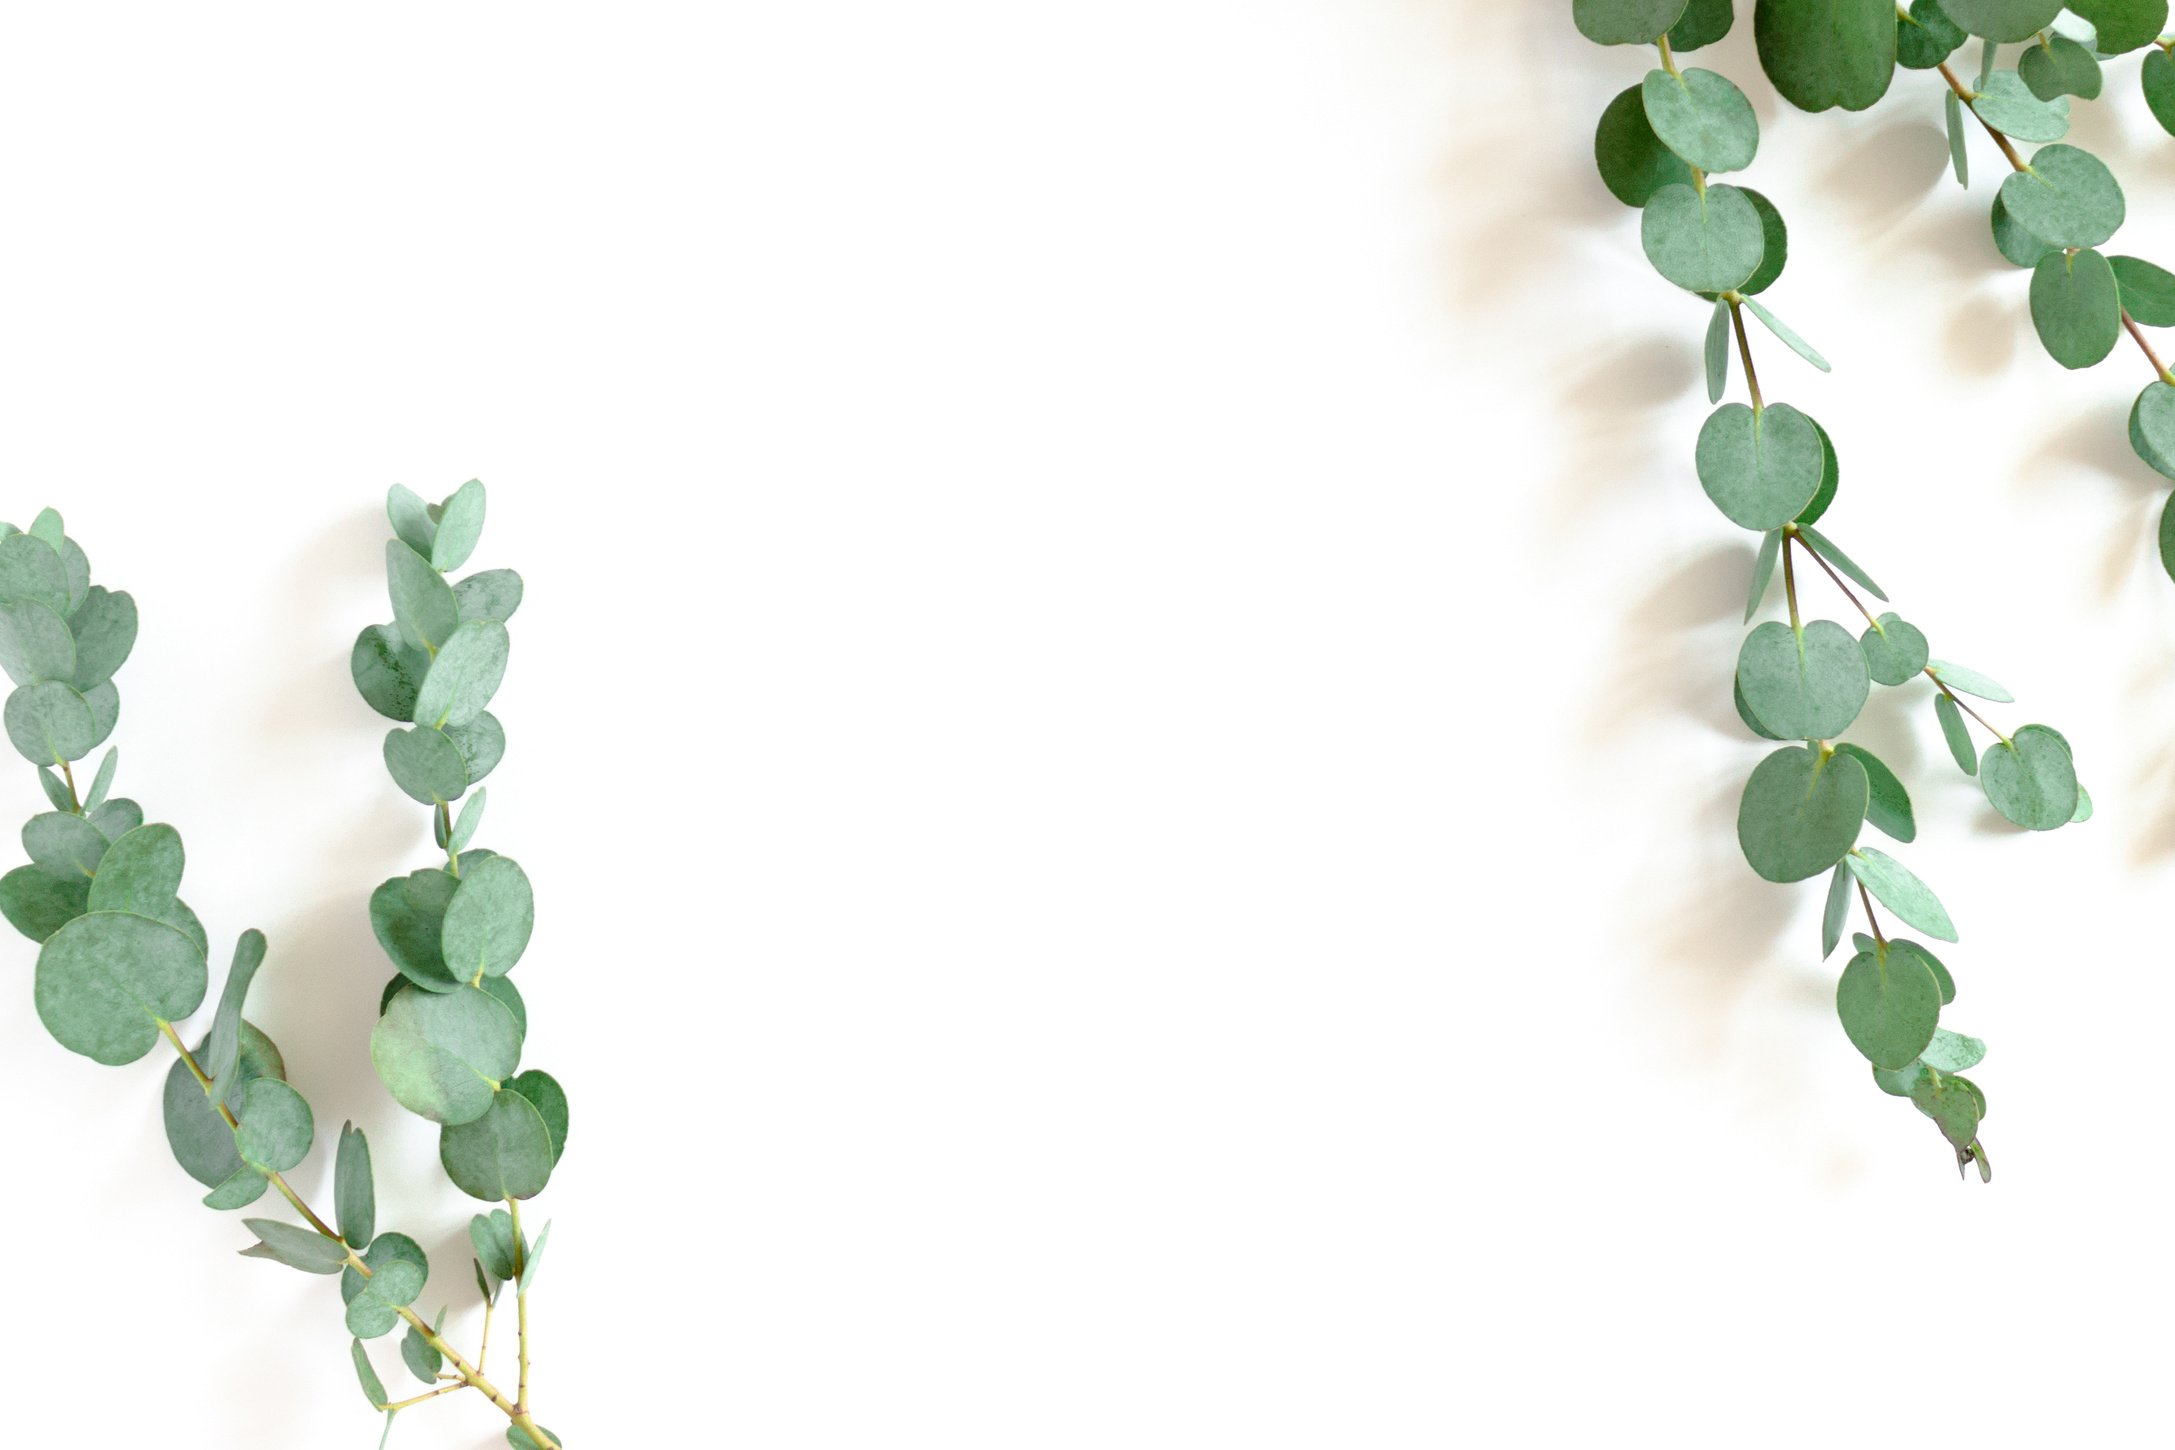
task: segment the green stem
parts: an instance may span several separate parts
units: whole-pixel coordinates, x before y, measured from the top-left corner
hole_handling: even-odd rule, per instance
[[[556,1441],[537,1426],[525,1407],[514,1403],[410,1307],[399,1306],[397,1311],[419,1335],[455,1367],[464,1387],[475,1387],[514,1422],[528,1432],[542,1450],[561,1450]],[[366,1279],[375,1275],[365,1261],[296,1193],[279,1172],[265,1172],[268,1181],[318,1234],[347,1248],[347,1266]],[[168,1021],[159,1021],[160,1032],[179,1055],[199,1085],[210,1093],[211,1079]],[[238,1120],[223,1102],[213,1104],[230,1128],[238,1127]]]
[[[1793,531],[1786,531],[1782,542],[1782,557],[1790,624],[1794,633],[1802,635],[1799,607],[1795,585],[1792,549],[1795,539]]]
[[[1876,918],[1872,901],[1862,881],[1856,883],[1870,928],[1878,944],[1886,945],[1886,938],[1882,933]]]
[[[530,1371],[529,1335],[525,1287],[524,1283],[526,1246],[522,1232],[519,1199],[508,1198],[514,1247],[519,1369],[517,1404],[525,1414],[528,1408]]]
[[[1756,415],[1764,412],[1764,403],[1751,352],[1747,330],[1742,319],[1741,297],[1733,293],[1727,298],[1730,309],[1739,351],[1751,399],[1751,405]]]

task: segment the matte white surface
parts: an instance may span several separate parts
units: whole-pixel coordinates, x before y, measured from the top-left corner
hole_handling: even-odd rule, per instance
[[[1132,1448],[1909,1442],[1970,1430],[1994,1444],[2142,1441],[2169,1351],[2157,1030],[2171,1003],[2156,930],[2171,867],[2175,593],[2148,553],[2162,485],[2124,445],[2136,355],[2072,376],[2044,358],[1984,224],[2000,158],[1976,140],[1971,194],[1944,183],[1938,81],[1911,75],[1864,117],[1779,111],[1741,30],[1702,62],[1744,84],[1766,128],[1752,183],[1789,217],[1793,261],[1769,300],[1836,362],[1823,378],[1759,340],[1768,389],[1826,423],[1845,464],[1832,530],[1949,656],[1996,674],[2075,742],[2100,819],[2044,839],[2010,832],[1948,766],[1920,691],[1880,698],[1864,736],[1911,776],[1924,832],[1906,851],[1962,925],[1954,1025],[1987,1037],[1993,1188],[1959,1186],[1931,1126],[1874,1090],[1834,1021],[1815,944],[1820,890],[1752,878],[1731,835],[1737,787],[1760,755],[1728,707],[1749,541],[1712,511],[1690,472],[1704,311],[1653,276],[1589,162],[1593,120],[1648,60],[1587,46],[1555,0],[1125,0],[1101,6],[260,6],[23,14],[0,61],[5,517],[53,502],[145,623],[122,683],[122,788],[187,836],[190,897],[222,944],[254,923],[274,949],[253,1001],[329,1132],[355,1116],[385,1165],[385,1218],[418,1233],[459,1303],[467,1206],[437,1179],[431,1132],[385,1099],[364,1052],[384,967],[363,910],[376,881],[430,859],[426,819],[388,783],[344,660],[357,627],[383,617],[376,501],[395,479],[437,495],[478,474],[494,489],[481,565],[526,573],[485,843],[520,856],[540,889],[529,1052],[574,1094],[572,1150],[533,1219],[559,1223],[536,1299],[538,1410],[573,1446]],[[1,1018],[12,1434],[39,1445],[374,1445],[329,1285],[231,1256],[247,1235],[196,1205],[156,1122],[160,1064],[113,1073],[66,1056],[36,1026],[26,944]],[[2077,125],[2131,189],[2130,249],[2168,256],[2175,149],[2142,112],[2131,58]],[[465,1395],[402,1417],[396,1446],[470,1450],[503,1442]],[[325,1197],[325,1150],[296,1179]]]

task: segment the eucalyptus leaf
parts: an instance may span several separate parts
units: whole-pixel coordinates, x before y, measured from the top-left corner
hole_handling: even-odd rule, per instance
[[[397,537],[420,557],[428,559],[432,552],[437,525],[425,500],[403,485],[394,485],[388,491],[387,514]]]
[[[0,602],[11,603],[27,600],[42,604],[64,618],[72,612],[71,591],[66,567],[58,551],[30,535],[15,533],[0,538]]]
[[[1910,1066],[1930,1042],[1938,1024],[1940,996],[1938,983],[1922,962],[1907,954],[1878,950],[1854,955],[1839,979],[1836,997],[1837,1014],[1851,1042],[1875,1067],[1896,1070]]]
[[[1726,390],[1729,373],[1731,314],[1727,300],[1717,298],[1706,336],[1704,354],[1705,374],[1710,404],[1718,403]]]
[[[503,623],[511,618],[520,605],[523,595],[523,582],[520,575],[510,568],[477,572],[461,580],[454,587],[460,618],[464,621],[479,619],[495,619]],[[1637,88],[1633,87],[1625,93],[1644,121]],[[1668,178],[1688,180],[1688,170],[1683,176]],[[1632,205],[1643,205],[1643,197]],[[1604,166],[1604,180],[1610,175]],[[1610,181],[1612,191],[1616,182]]]
[[[533,1198],[547,1186],[554,1160],[549,1130],[537,1108],[526,1097],[511,1091],[499,1091],[485,1114],[472,1122],[444,1127],[441,1136],[441,1162],[452,1182],[465,1193],[488,1202]]]
[[[1887,603],[1887,596],[1878,583],[1830,540],[1807,524],[1801,524],[1798,529],[1799,539],[1839,571],[1872,594],[1877,599]]]
[[[389,1400],[382,1382],[372,1366],[361,1339],[351,1339],[351,1357],[362,1389],[374,1409],[384,1410]]]
[[[1822,959],[1826,960],[1834,951],[1840,940],[1852,900],[1854,878],[1843,865],[1838,864],[1831,874],[1829,890],[1824,906],[1822,926]]]
[[[2028,40],[2050,24],[2063,7],[2063,0],[1942,0],[1944,7],[1956,23],[1970,33],[1999,44]]]
[[[2141,70],[2141,86],[2150,112],[2164,130],[2175,135],[2175,58],[2164,51],[2156,50],[2145,56]]]
[[[1686,12],[1687,0],[1574,0],[1573,11],[1575,25],[1586,38],[1602,45],[1653,43],[1668,32]]]
[[[460,624],[458,604],[450,586],[428,560],[397,538],[385,544],[388,585],[400,634],[408,647],[433,654]]]
[[[457,855],[468,847],[481,823],[488,794],[487,788],[478,788],[465,802],[444,844],[451,854]]]
[[[1935,696],[1934,707],[1945,740],[1956,762],[1966,775],[1975,776],[1978,769],[1978,755],[1957,704],[1949,695],[1942,693]]]
[[[463,982],[446,964],[441,947],[445,906],[451,902],[450,893],[437,901],[412,888],[419,878],[444,880],[444,873],[434,869],[405,878],[394,878],[382,884],[371,896],[370,915],[373,929],[382,947],[405,979],[434,992],[451,992]]]
[[[383,750],[384,761],[396,784],[410,797],[426,805],[444,804],[460,798],[470,783],[469,765],[451,735],[434,728],[420,725],[406,730],[395,729],[386,735]]]
[[[308,1229],[270,1219],[245,1219],[244,1226],[259,1237],[261,1251],[244,1251],[247,1256],[271,1258],[285,1265],[311,1273],[328,1275],[340,1273],[347,1255],[346,1245]]]
[[[434,1385],[444,1366],[443,1354],[411,1324],[402,1341],[401,1350],[403,1361],[413,1375],[425,1385]],[[443,1316],[441,1312],[439,1326],[442,1330]]]
[[[1960,1150],[1974,1148],[1977,1131],[1984,1114],[1984,1102],[1974,1086],[1961,1077],[1939,1077],[1929,1074],[1914,1084],[1911,1094],[1913,1103],[1938,1125],[1951,1144]]]
[[[335,1202],[336,1218],[341,1236],[351,1246],[359,1250],[366,1249],[374,1237],[376,1204],[372,1159],[366,1136],[349,1122],[344,1124],[338,1142],[335,1171]]]
[[[1909,797],[1901,781],[1885,763],[1861,746],[1845,742],[1836,747],[1839,754],[1846,754],[1857,760],[1867,772],[1869,787],[1868,821],[1893,839],[1906,844],[1916,838],[1915,818]]]
[[[1859,846],[1845,857],[1845,863],[1873,896],[1904,922],[1944,942],[1955,942],[1958,938],[1952,921],[1931,889],[1898,861],[1873,847]]]
[[[1914,0],[1907,13],[1898,13],[1897,58],[1899,64],[1910,69],[1931,70],[1945,62],[1966,40],[1966,34],[1942,8],[1938,0]],[[1954,93],[1949,91],[1950,100],[1954,104]]]
[[[2070,823],[2079,807],[2079,786],[2070,751],[2051,730],[2035,724],[2020,727],[2008,741],[1998,740],[1988,745],[1980,761],[1979,776],[1990,802],[2006,818],[2025,829],[2045,831]]]
[[[235,1141],[240,1157],[252,1167],[266,1173],[283,1172],[298,1166],[307,1155],[314,1140],[314,1117],[305,1098],[289,1084],[277,1078],[259,1077],[240,1088]]]
[[[122,912],[91,912],[56,930],[40,951],[36,967],[35,998],[39,1018],[62,1046],[107,1065],[122,1065],[140,1059],[159,1041],[161,1023],[185,1018],[201,1004],[207,986],[205,961],[186,934],[164,923]]]
[[[474,1215],[470,1225],[470,1235],[480,1268],[496,1281],[511,1282],[516,1276],[516,1250],[510,1214],[504,1208],[489,1213]]]
[[[1795,522],[1801,526],[1808,526],[1816,522],[1831,506],[1839,489],[1839,460],[1826,430],[1816,422],[1814,426],[1820,441],[1822,452],[1822,482],[1811,503],[1797,515]]]
[[[63,810],[34,815],[25,824],[21,833],[22,844],[34,867],[60,880],[89,882],[111,847],[101,832],[85,818]]]
[[[2028,48],[2018,60],[2018,74],[2034,96],[2044,101],[2070,96],[2090,100],[2100,95],[2104,80],[2099,63],[2088,48],[2064,36],[2050,34],[2043,43]]]
[[[2058,254],[2063,250],[2018,224],[1998,195],[1991,209],[1992,234],[1997,248],[2006,259],[2016,266],[2030,270],[2050,254]]]
[[[1769,331],[1806,361],[1822,372],[1831,371],[1831,366],[1822,355],[1760,303],[1748,296],[1743,303]]]
[[[1661,142],[1692,166],[1710,174],[1742,170],[1751,164],[1758,150],[1759,126],[1750,103],[1734,83],[1712,71],[1688,67],[1674,74],[1661,68],[1649,72],[1642,86],[1643,103],[1650,125]]]
[[[1787,746],[1767,756],[1749,777],[1740,802],[1737,833],[1748,862],[1762,878],[1780,883],[1808,879],[1833,867],[1855,844],[1869,804],[1869,781],[1861,762],[1847,755],[1829,754],[1805,746]]]
[[[395,624],[367,626],[359,635],[351,651],[351,675],[360,694],[374,710],[392,720],[411,722],[416,714],[416,697],[432,662],[427,652],[407,644]]]
[[[374,1339],[392,1331],[400,1322],[399,1310],[413,1304],[422,1293],[428,1278],[427,1258],[413,1239],[399,1233],[388,1233],[375,1240],[363,1260],[373,1272],[365,1279],[348,1269],[343,1280],[343,1293],[347,1280],[360,1279],[359,1287],[347,1298],[346,1325],[357,1339]]]
[[[1897,58],[1897,11],[1893,0],[1758,0],[1754,13],[1755,36],[1760,63],[1783,97],[1800,109],[1817,112],[1837,106],[1854,112],[1869,108],[1888,90]]]
[[[235,1185],[223,1207],[241,1207],[258,1199],[269,1185],[263,1174],[246,1166],[238,1150],[235,1130],[223,1117],[187,1063],[176,1056],[165,1079],[162,1109],[167,1140],[178,1164],[197,1182],[216,1191],[231,1183]],[[284,1077],[284,1066],[275,1046],[254,1025],[244,1024],[238,1067],[240,1081]]]
[[[67,622],[48,606],[35,601],[25,600],[0,605],[0,667],[12,682],[19,685],[50,681],[72,682],[76,669],[76,642]]]
[[[1921,1055],[1922,1062],[1940,1072],[1953,1074],[1968,1071],[1984,1059],[1987,1050],[1984,1041],[1938,1028],[1932,1040]]]
[[[70,921],[88,911],[89,877],[64,880],[33,866],[23,866],[0,875],[0,914],[23,935],[42,943]]]
[[[476,620],[462,623],[446,641],[430,664],[414,704],[414,723],[435,729],[467,724],[483,711],[503,680],[508,658],[509,638],[505,625],[495,620]]]
[[[1748,623],[1757,612],[1772,580],[1782,541],[1782,533],[1778,528],[1765,533],[1755,561],[1744,619]]]
[[[1673,184],[1657,190],[1642,209],[1642,245],[1651,263],[1667,280],[1694,292],[1715,293],[1734,289],[1754,276],[1764,254],[1764,231],[1758,211],[1739,189],[1722,185],[1708,185],[1703,192],[1691,186]]]
[[[74,640],[74,663],[72,683],[79,692],[88,692],[109,681],[131,654],[138,632],[138,609],[131,595],[92,586],[66,622]]]
[[[1929,663],[1928,641],[1920,630],[1891,611],[1880,615],[1876,626],[1871,626],[1860,636],[1860,644],[1867,660],[1871,678],[1884,686],[1900,686],[1919,676]]]
[[[2069,132],[2070,104],[2066,95],[2042,100],[2015,71],[2001,70],[1989,77],[1972,101],[1972,108],[1986,124],[2020,142],[2056,142]]]
[[[1944,121],[1952,171],[1959,185],[1969,189],[1969,164],[1962,110],[1960,99],[1952,89],[1944,94]]]
[[[2090,23],[2095,31],[2094,48],[2104,55],[2118,55],[2150,45],[2166,30],[2169,17],[2169,0],[2068,0],[2068,8]]]
[[[1822,484],[1824,459],[1818,428],[1809,417],[1787,405],[1776,404],[1760,411],[1733,402],[1714,411],[1700,431],[1694,462],[1703,488],[1723,514],[1742,528],[1764,531],[1792,522],[1814,499]]]
[[[488,710],[466,724],[448,727],[445,733],[454,743],[464,762],[467,782],[471,787],[480,782],[493,770],[503,757],[506,742],[503,726]]]
[[[2129,418],[2129,435],[2133,449],[2142,460],[2164,476],[2175,478],[2175,387],[2161,381],[2153,381],[2138,395]]]
[[[61,681],[47,681],[18,687],[8,697],[0,716],[12,744],[24,758],[38,765],[58,765],[80,759],[94,749],[100,738],[96,720],[86,698]]]
[[[2135,257],[2118,255],[2108,258],[2117,283],[2121,305],[2134,320],[2144,325],[2160,327],[2175,325],[2175,275],[2154,264]]]
[[[486,499],[484,486],[478,480],[470,480],[449,496],[441,506],[429,558],[433,566],[441,572],[459,568],[470,557],[479,539],[485,522]]]
[[[442,941],[443,956],[448,968],[463,981],[504,975],[512,969],[525,950],[533,928],[534,910],[533,889],[522,867],[507,857],[490,857],[467,869],[445,913]]]
[[[548,1073],[531,1069],[506,1080],[504,1090],[515,1092],[528,1100],[544,1120],[550,1137],[552,1162],[555,1166],[564,1153],[569,1124],[569,1106],[567,1097],[561,1085]]]
[[[2055,252],[2041,259],[2034,269],[2030,293],[2031,316],[2041,341],[2051,356],[2065,368],[2078,369],[2094,366],[2112,352],[2120,338],[2123,309],[2115,271],[2100,253],[2089,248],[2070,253]]]
[[[89,791],[83,798],[82,804],[85,811],[94,810],[105,802],[116,773],[118,757],[117,748],[109,748],[102,759]]]
[[[1773,620],[1754,629],[1742,644],[1736,677],[1753,714],[1776,735],[1786,739],[1815,740],[1837,737],[1856,719],[1868,696],[1870,684],[1865,655],[1855,638],[1832,621],[1816,620],[1796,631],[1787,624]]]
[[[250,987],[265,958],[267,943],[262,933],[253,929],[240,934],[208,1037],[202,1067],[213,1085],[215,1099],[232,1107],[238,1106],[238,1090],[248,1080],[246,1044],[248,1037],[243,1015]]]
[[[372,1032],[371,1054],[380,1076],[396,1100],[411,1111],[444,1125],[455,1126],[475,1121],[489,1111],[498,1087],[518,1067],[521,1039],[514,1018],[505,1006],[483,992],[468,987],[449,993],[433,993],[410,987],[395,996]]]
[[[2010,175],[2002,183],[2000,197],[2009,215],[2027,231],[2063,249],[2099,247],[2116,233],[2127,215],[2122,191],[2105,165],[2089,153],[2069,145],[2047,145],[2031,156],[2028,171]]]
[[[107,849],[98,864],[88,900],[92,911],[124,911],[157,919],[166,916],[177,897],[185,865],[184,847],[177,831],[168,824],[146,824],[129,831]]]

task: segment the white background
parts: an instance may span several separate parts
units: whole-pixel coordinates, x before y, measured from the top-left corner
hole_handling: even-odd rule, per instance
[[[376,882],[430,858],[426,820],[388,782],[344,661],[357,627],[382,617],[383,488],[493,487],[481,566],[527,575],[485,843],[522,858],[540,888],[529,1055],[573,1092],[572,1149],[532,1218],[559,1224],[536,1294],[537,1410],[574,1447],[1541,1446],[1648,1433],[1703,1447],[1975,1433],[1996,1443],[2141,1439],[2169,1349],[2157,1028],[2171,1003],[2152,929],[2175,851],[2175,593],[2149,557],[2161,484],[2123,443],[2136,355],[2072,376],[2044,359],[1984,225],[2000,158],[1975,140],[1972,194],[1944,182],[1938,82],[1911,74],[1864,117],[1779,111],[1741,31],[1702,60],[1743,83],[1766,125],[1754,183],[1792,223],[1792,265],[1769,299],[1837,363],[1821,378],[1761,338],[1768,390],[1822,419],[1844,459],[1832,529],[1946,655],[1996,674],[2074,741],[2100,817],[2044,839],[2008,830],[1947,764],[1919,689],[1881,696],[1862,733],[1913,781],[1923,836],[1905,851],[1962,925],[1954,1024],[1987,1038],[1993,1187],[1961,1186],[1931,1125],[1874,1089],[1833,1019],[1813,886],[1760,883],[1733,844],[1735,792],[1758,756],[1727,701],[1750,544],[1707,506],[1690,471],[1704,310],[1655,278],[1589,162],[1594,118],[1649,60],[1584,44],[1555,0],[1123,0],[1105,5],[53,7],[16,16],[0,59],[2,517],[53,503],[145,622],[122,685],[121,787],[187,836],[190,896],[221,943],[258,924],[274,949],[253,1001],[329,1133],[354,1116],[377,1144],[387,1219],[424,1240],[471,1347],[463,1204],[366,1065],[383,964],[363,908]],[[64,1054],[35,1024],[26,943],[3,1015],[11,1431],[28,1444],[374,1445],[329,1284],[233,1257],[247,1233],[197,1205],[158,1128],[159,1064],[109,1072]],[[2168,256],[2175,147],[2144,117],[2129,59],[2077,128],[2130,185],[2129,249]],[[472,1450],[502,1443],[484,1404],[462,1395],[403,1416],[395,1445]],[[324,1151],[295,1178],[325,1196]]]

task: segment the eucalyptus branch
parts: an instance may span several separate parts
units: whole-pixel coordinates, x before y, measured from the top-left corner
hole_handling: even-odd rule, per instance
[[[85,792],[72,768],[109,739],[120,717],[115,674],[133,651],[138,617],[132,596],[91,584],[89,560],[50,508],[25,531],[0,525],[0,665],[15,686],[0,714],[9,741],[35,768],[51,809],[31,818],[21,834],[30,862],[0,875],[0,916],[39,944],[34,994],[39,1020],[63,1047],[105,1065],[131,1065],[165,1041],[177,1055],[166,1077],[163,1110],[168,1143],[181,1167],[209,1190],[202,1201],[214,1210],[242,1210],[274,1190],[301,1220],[245,1219],[257,1242],[244,1255],[339,1279],[354,1364],[367,1396],[388,1415],[460,1389],[475,1389],[509,1418],[509,1441],[522,1450],[557,1450],[529,1413],[525,1388],[511,1400],[415,1310],[429,1273],[421,1246],[405,1234],[378,1231],[375,1183],[367,1140],[351,1124],[341,1129],[335,1162],[335,1219],[319,1214],[285,1176],[310,1156],[317,1135],[310,1103],[287,1079],[286,1060],[268,1035],[243,1016],[249,990],[266,957],[267,939],[255,929],[241,933],[206,1035],[193,1049],[176,1026],[203,1007],[209,991],[208,934],[180,894],[185,861],[181,835],[170,825],[146,822],[137,802],[111,795],[120,756],[108,747]],[[361,1342],[409,1326],[401,1353],[431,1392],[396,1403],[385,1394]],[[442,659],[426,671],[425,690],[448,688]],[[531,1276],[541,1241],[522,1253]],[[555,1119],[563,1136],[563,1095]],[[454,1383],[439,1385],[448,1362]]]
[[[1834,443],[1815,420],[1761,388],[1745,313],[1822,373],[1828,362],[1759,300],[1787,265],[1787,230],[1779,211],[1761,194],[1713,180],[1752,164],[1760,132],[1750,101],[1725,76],[1679,63],[1682,55],[1723,37],[1735,19],[1729,0],[1573,0],[1574,18],[1587,37],[1604,44],[1655,45],[1662,63],[1606,107],[1595,138],[1596,162],[1609,191],[1641,212],[1641,245],[1657,272],[1710,306],[1705,355],[1710,414],[1694,450],[1700,485],[1728,520],[1761,536],[1745,620],[1756,617],[1779,562],[1789,619],[1759,624],[1743,642],[1736,669],[1735,708],[1751,732],[1781,745],[1755,767],[1739,801],[1738,842],[1756,874],[1775,882],[1830,878],[1822,929],[1823,958],[1838,946],[1853,894],[1864,904],[1872,934],[1860,936],[1837,985],[1837,1016],[1884,1091],[1908,1098],[1938,1125],[1962,1166],[1989,1172],[1978,1136],[1986,1099],[1960,1072],[1981,1060],[1985,1045],[1940,1025],[1956,989],[1945,965],[1919,942],[1887,935],[1872,914],[1876,899],[1899,921],[1936,941],[1955,942],[1955,927],[1930,887],[1894,857],[1859,840],[1867,822],[1900,843],[1917,837],[1910,797],[1898,775],[1865,747],[1840,739],[1856,723],[1875,683],[1896,688],[1929,676],[1935,716],[1957,762],[2001,815],[2029,829],[2052,830],[2090,814],[2065,738],[2047,726],[2027,725],[1974,752],[1959,695],[2006,701],[2010,693],[1979,672],[1931,657],[1925,634],[1893,611],[1875,615],[1844,579],[1886,604],[1882,588],[1816,526],[1835,501],[1841,474]],[[1887,88],[1906,16],[1892,19],[1886,0],[1767,0],[1758,11],[1761,60],[1789,100],[1810,109],[1869,106]],[[1827,619],[1806,620],[1796,581],[1801,549],[1834,581],[1867,624],[1860,636]],[[1725,403],[1733,340],[1750,402]]]
[[[512,570],[496,569],[449,581],[477,548],[487,511],[484,486],[473,480],[436,505],[399,486],[388,494],[387,576],[394,620],[362,630],[351,653],[351,673],[366,703],[398,724],[384,739],[383,760],[399,789],[429,810],[434,839],[445,861],[381,883],[370,899],[371,923],[396,972],[384,991],[370,1049],[381,1080],[401,1106],[440,1125],[440,1161],[453,1185],[486,1204],[505,1205],[470,1221],[477,1285],[486,1305],[485,1336],[498,1295],[511,1282],[516,1297],[519,1375],[514,1401],[492,1398],[514,1423],[508,1439],[520,1450],[557,1450],[558,1442],[532,1418],[530,1395],[531,1346],[528,1296],[551,1226],[531,1244],[522,1229],[520,1204],[544,1191],[565,1149],[569,1100],[557,1080],[538,1069],[518,1070],[528,1022],[526,1004],[508,976],[527,950],[535,921],[531,880],[514,859],[472,844],[482,821],[488,792],[479,785],[504,755],[505,731],[487,707],[503,681],[511,648],[507,624],[522,600],[522,581]],[[420,1378],[432,1379],[437,1366],[410,1360]]]

